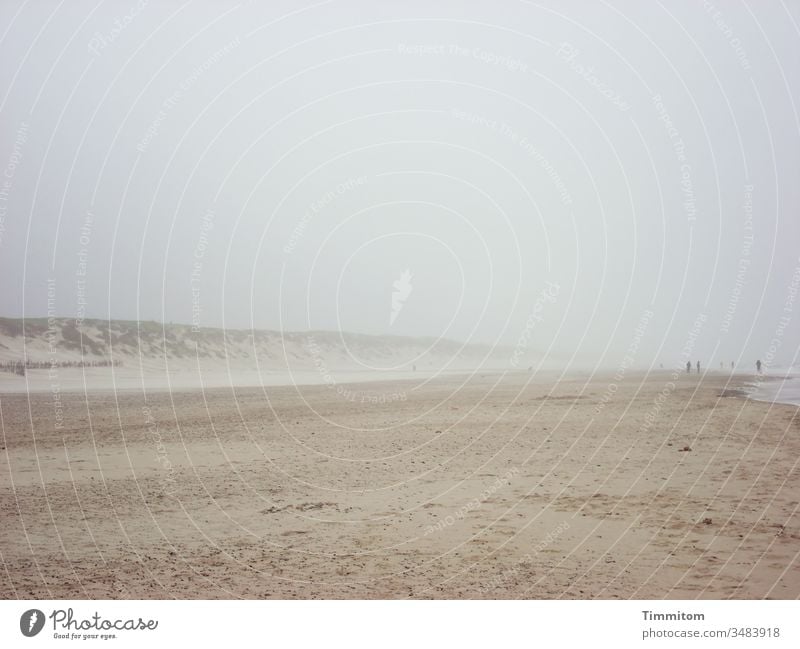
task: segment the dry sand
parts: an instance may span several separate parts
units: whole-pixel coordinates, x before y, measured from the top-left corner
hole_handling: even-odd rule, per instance
[[[445,378],[422,385],[409,381],[341,386],[352,393],[316,386],[148,392],[146,403],[141,391],[62,394],[60,413],[50,393],[0,395],[2,442],[0,554],[0,595],[7,598],[793,598],[800,596],[800,527],[799,502],[800,419],[798,408],[751,401],[736,396],[728,376],[681,375],[672,390],[668,372],[621,380],[611,396],[609,377],[533,382],[524,374]]]

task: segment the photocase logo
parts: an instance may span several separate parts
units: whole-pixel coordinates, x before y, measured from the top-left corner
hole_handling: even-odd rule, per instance
[[[394,290],[392,294],[392,298],[390,320],[390,326],[393,325],[400,312],[413,289],[411,282],[412,275],[409,269],[406,269],[397,280],[393,281]]]
[[[43,628],[45,621],[45,616],[43,612],[37,609],[30,609],[22,614],[20,618],[20,629],[23,635],[27,637],[32,637],[38,634]]]

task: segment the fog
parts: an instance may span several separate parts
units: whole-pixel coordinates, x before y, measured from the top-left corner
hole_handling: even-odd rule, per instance
[[[375,2],[165,3],[124,0],[117,2],[3,2],[0,46],[2,98],[0,105],[0,315],[159,320],[214,327],[329,330],[432,337],[526,347],[526,358],[547,358],[566,365],[672,367],[690,358],[711,365],[795,364],[800,343],[800,224],[799,9],[796,3],[620,2]]]

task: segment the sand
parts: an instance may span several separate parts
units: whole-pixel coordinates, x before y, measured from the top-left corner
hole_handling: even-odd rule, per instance
[[[9,598],[795,598],[800,597],[800,474],[800,418],[796,407],[746,400],[736,390],[743,377],[681,375],[673,387],[668,371],[618,381],[600,376],[557,381],[521,373],[345,385],[281,387],[168,391],[99,391],[60,394],[60,403],[48,392],[0,395],[2,525],[0,529],[0,597]]]

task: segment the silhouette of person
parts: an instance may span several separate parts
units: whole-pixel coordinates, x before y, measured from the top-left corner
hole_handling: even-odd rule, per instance
[[[756,361],[757,372],[760,374],[761,373],[762,365],[760,359]]]
[[[720,362],[720,368],[721,370],[724,369],[724,365],[723,362]]]
[[[686,367],[686,372],[689,373],[691,372],[691,362],[687,360]]]
[[[697,370],[698,375],[700,372],[700,361],[698,360],[696,364]]]
[[[735,365],[734,366],[734,361],[731,361],[731,369],[734,369]]]

